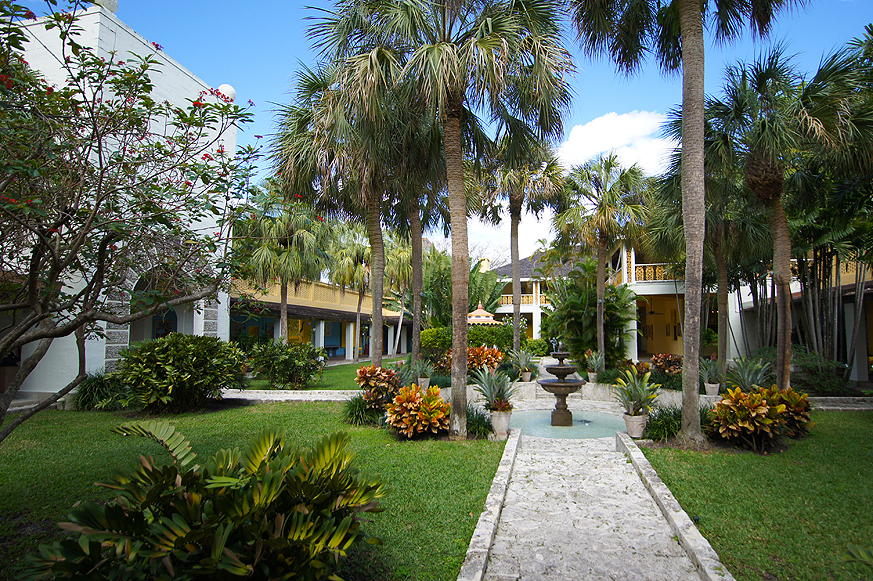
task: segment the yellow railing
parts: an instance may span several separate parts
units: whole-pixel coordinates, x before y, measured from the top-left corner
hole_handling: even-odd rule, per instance
[[[534,294],[521,294],[521,300],[520,305],[532,305],[536,304],[534,298],[535,300]],[[513,305],[513,295],[502,295],[500,302],[501,306],[509,306]],[[541,297],[541,302],[546,297]]]
[[[664,263],[653,263],[649,264],[636,264],[634,272],[635,273],[634,282],[663,281],[671,281],[675,279],[668,271],[668,264]]]

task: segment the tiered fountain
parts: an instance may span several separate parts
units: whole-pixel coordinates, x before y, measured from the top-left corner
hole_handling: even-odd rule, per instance
[[[556,351],[551,353],[552,357],[557,358],[560,364],[545,367],[546,371],[556,376],[557,379],[543,379],[537,381],[541,386],[556,397],[556,404],[551,416],[551,426],[573,426],[573,417],[568,408],[566,401],[568,395],[577,391],[585,384],[585,380],[569,380],[565,378],[577,370],[577,365],[564,365],[564,360],[570,357],[570,352]]]

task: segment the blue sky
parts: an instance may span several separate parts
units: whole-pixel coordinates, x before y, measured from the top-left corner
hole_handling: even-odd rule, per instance
[[[118,18],[150,41],[160,43],[166,53],[215,88],[226,82],[237,90],[237,102],[244,105],[250,98],[255,104],[255,122],[239,135],[239,144],[254,142],[254,135],[269,136],[274,130],[274,104],[289,101],[289,88],[302,63],[312,64],[318,57],[306,36],[306,29],[319,12],[293,2],[278,0],[255,0],[248,2],[217,0],[207,3],[191,0],[119,0]],[[562,159],[569,165],[581,163],[601,152],[615,149],[626,164],[639,163],[650,173],[656,173],[669,144],[660,138],[659,128],[665,114],[681,102],[681,77],[663,77],[651,61],[634,78],[617,77],[609,61],[592,61],[580,53],[573,37],[569,37],[567,45],[575,53],[577,72],[572,80],[575,96],[560,147]],[[750,60],[776,40],[782,40],[802,71],[813,71],[825,54],[862,35],[866,24],[873,22],[873,0],[810,0],[807,7],[781,13],[771,34],[764,42],[753,40],[748,32],[740,41],[727,46],[706,46],[706,93],[718,92],[726,65],[741,60]],[[490,229],[471,222],[470,231],[471,244],[493,242],[495,249],[508,247],[508,225]],[[536,247],[536,239],[548,236],[548,225],[526,218],[522,230],[525,234],[521,252],[524,257]],[[37,13],[41,13],[39,2],[27,1]],[[330,6],[326,1],[316,0],[311,5]]]

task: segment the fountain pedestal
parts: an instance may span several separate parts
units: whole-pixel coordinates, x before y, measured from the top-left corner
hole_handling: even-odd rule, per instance
[[[554,352],[550,355],[559,360],[559,365],[545,367],[546,371],[556,376],[558,379],[544,379],[537,381],[545,390],[553,394],[556,399],[556,404],[551,416],[551,426],[572,426],[573,422],[572,412],[569,411],[566,400],[568,395],[577,391],[585,384],[585,380],[569,380],[565,378],[577,370],[577,365],[564,365],[564,360],[571,355],[567,352]]]

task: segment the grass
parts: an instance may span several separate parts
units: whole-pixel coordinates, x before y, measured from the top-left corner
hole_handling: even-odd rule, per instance
[[[867,548],[873,546],[873,522],[870,518],[873,493],[873,412],[814,412],[812,434],[803,440],[789,441],[790,449],[768,455],[723,450],[699,453],[667,448],[643,449],[646,456],[690,516],[699,518],[698,526],[732,574],[740,581],[774,580],[811,581],[826,579],[846,580],[873,579],[873,570],[860,565],[839,563],[838,558],[850,542]]]
[[[430,440],[401,442],[384,430],[350,426],[339,422],[341,403],[280,403],[174,416],[171,421],[190,441],[201,459],[221,448],[241,446],[264,426],[284,426],[290,442],[308,445],[335,431],[347,431],[352,437],[351,445],[363,470],[380,476],[389,484],[389,493],[382,503],[386,511],[375,515],[364,527],[367,534],[381,537],[385,544],[356,559],[365,563],[369,558],[388,565],[393,577],[378,574],[370,579],[438,581],[455,579],[502,453],[503,444],[484,440],[454,442]],[[125,438],[109,433],[109,428],[129,420],[120,414],[108,412],[61,412],[46,410],[27,421],[0,445],[0,480],[4,488],[0,500],[0,563],[24,563],[23,555],[36,551],[38,544],[60,537],[55,523],[62,520],[77,501],[111,499],[111,491],[92,485],[117,470],[130,471],[141,453],[170,459],[159,445],[141,438]],[[7,567],[0,570],[0,580],[14,579],[16,571]],[[344,573],[345,578],[368,579],[361,576]]]
[[[357,369],[363,365],[370,365],[369,361],[366,362],[342,364],[325,367],[322,377],[313,382],[308,388],[322,390],[355,390],[360,389],[354,381]],[[247,379],[247,388],[253,390],[271,390],[268,380],[264,378]],[[404,357],[383,358],[383,367],[398,361],[403,361]]]

